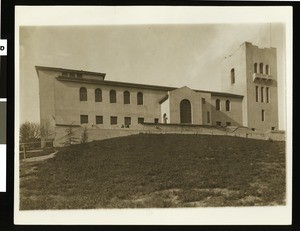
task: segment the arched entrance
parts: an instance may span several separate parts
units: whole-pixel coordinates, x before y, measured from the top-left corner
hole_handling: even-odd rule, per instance
[[[180,102],[180,123],[189,123],[193,122],[191,120],[191,104],[189,100],[185,99]]]

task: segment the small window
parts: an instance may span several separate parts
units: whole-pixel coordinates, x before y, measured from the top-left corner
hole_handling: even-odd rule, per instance
[[[264,102],[264,87],[261,87],[261,102]]]
[[[68,76],[75,78],[76,74],[77,73],[72,72],[68,74],[70,75]]]
[[[124,104],[130,104],[130,93],[127,91],[125,91],[124,94]]]
[[[217,126],[221,126],[221,122],[219,121],[217,121],[216,124]]]
[[[266,87],[266,102],[269,103],[270,101],[270,92],[269,87]]]
[[[221,109],[220,104],[220,100],[218,98],[216,101],[216,110],[220,111]]]
[[[265,74],[268,75],[269,75],[269,65],[266,65],[265,68]]]
[[[259,100],[259,88],[257,85],[255,88],[256,100],[257,103]]]
[[[211,112],[207,111],[207,123],[210,123],[210,113]]]
[[[83,87],[81,87],[80,90],[80,101],[87,101],[87,89]]]
[[[103,116],[96,116],[96,124],[103,124]]]
[[[234,84],[235,82],[235,70],[233,67],[231,70],[231,84]]]
[[[271,127],[271,130],[275,130],[275,127]]]
[[[262,110],[261,117],[263,122],[264,120],[265,122],[265,110]]]
[[[206,102],[205,98],[202,98],[202,104],[205,104]]]
[[[95,102],[102,102],[102,93],[101,88],[100,90],[99,88],[95,90]]]
[[[82,74],[81,73],[77,73],[76,76],[78,78],[82,78]]]
[[[111,116],[110,119],[111,125],[116,125],[117,123],[117,116]]]
[[[114,90],[110,90],[110,103],[116,103],[116,91]]]
[[[87,124],[88,122],[88,115],[80,115],[80,123],[83,124]]]
[[[226,126],[231,126],[231,122],[226,122]]]
[[[159,123],[159,119],[157,118],[155,118],[154,121],[155,124],[158,124]]]
[[[62,76],[64,77],[68,77],[68,72],[62,72]]]
[[[258,73],[258,68],[257,70],[258,64],[256,63],[254,63],[254,73]]]
[[[127,126],[131,125],[131,117],[124,117],[124,124]]]
[[[138,124],[143,124],[144,122],[144,118],[139,117],[138,120]]]
[[[260,74],[263,74],[263,63],[260,63],[259,67],[260,71]]]
[[[142,92],[138,92],[137,95],[137,105],[143,105],[143,93]]]
[[[230,100],[226,100],[226,111],[230,111],[230,107],[231,105],[230,104]]]

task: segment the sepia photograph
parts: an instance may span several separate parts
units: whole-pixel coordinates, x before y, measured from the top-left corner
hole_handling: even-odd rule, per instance
[[[269,209],[286,208],[290,203],[288,190],[289,174],[287,164],[291,154],[287,152],[287,53],[287,26],[285,22],[270,20],[250,22],[234,21],[224,21],[191,20],[183,23],[173,20],[156,23],[142,20],[138,23],[114,23],[119,12],[121,21],[122,9],[111,8],[109,12],[113,12],[110,24],[98,22],[87,24],[62,22],[45,24],[20,23],[16,25],[17,42],[16,101],[16,160],[15,207],[19,214],[55,212],[58,217],[60,213],[93,211],[110,212],[142,211],[147,214],[157,211],[198,212],[202,209],[221,209],[222,213],[237,209]],[[58,14],[78,12],[69,8],[57,9]],[[149,17],[154,18],[156,7],[150,9]],[[21,10],[16,12],[17,21],[22,17]],[[170,15],[176,15],[171,8],[167,10]],[[124,6],[125,10],[139,10]]]

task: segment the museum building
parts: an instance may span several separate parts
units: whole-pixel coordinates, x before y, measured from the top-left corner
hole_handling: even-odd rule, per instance
[[[216,126],[242,126],[257,130],[265,131],[278,129],[277,69],[276,48],[260,48],[245,41],[235,52],[224,59],[220,67],[221,71],[222,92],[208,91],[193,89],[185,86],[180,88],[104,80],[107,74],[94,72],[39,66],[35,66],[39,80],[40,114],[41,125],[48,123],[53,127],[73,125],[97,129],[131,128],[136,125],[145,123],[162,124],[182,124]]]

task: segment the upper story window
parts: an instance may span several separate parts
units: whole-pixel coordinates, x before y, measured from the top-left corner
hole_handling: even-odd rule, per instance
[[[81,87],[80,90],[80,101],[87,101],[87,89],[83,87]]]
[[[231,105],[230,104],[230,100],[226,100],[226,111],[230,111],[230,107]]]
[[[142,92],[138,92],[137,95],[137,105],[143,105],[143,93]]]
[[[220,111],[221,109],[220,101],[218,98],[216,101],[216,110]]]
[[[269,65],[266,65],[265,68],[265,74],[269,75]]]
[[[110,103],[116,103],[116,91],[114,90],[110,90]]]
[[[258,64],[256,63],[254,63],[254,73],[258,73]]]
[[[231,84],[234,84],[235,82],[235,70],[233,67],[231,70]]]
[[[263,74],[263,63],[260,63],[259,66],[259,73],[262,74]]]
[[[127,91],[125,91],[124,94],[124,104],[130,104],[130,93]]]
[[[257,85],[255,88],[256,100],[257,103],[259,100],[259,88]]]
[[[95,88],[95,102],[102,102],[102,93],[101,89],[97,88],[96,90]]]
[[[62,72],[62,76],[65,77],[80,78],[82,78],[82,73],[70,72]]]

